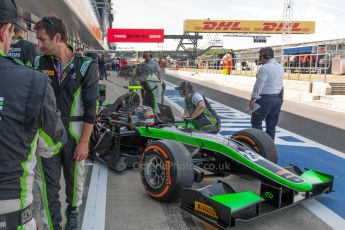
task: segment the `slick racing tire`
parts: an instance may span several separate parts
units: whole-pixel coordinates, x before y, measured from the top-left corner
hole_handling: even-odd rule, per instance
[[[271,137],[265,132],[261,130],[257,129],[246,129],[239,131],[232,135],[232,139],[236,140],[245,144],[248,146],[260,155],[266,159],[274,163],[277,163],[278,159],[278,155],[276,147]]]
[[[140,172],[142,183],[148,195],[157,200],[167,202],[173,202],[177,200],[182,189],[192,187],[194,179],[194,174],[192,158],[186,147],[180,143],[166,140],[160,140],[151,143],[143,152],[140,164]]]

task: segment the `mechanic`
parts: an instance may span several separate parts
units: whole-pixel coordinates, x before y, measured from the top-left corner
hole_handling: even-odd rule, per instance
[[[57,111],[54,92],[50,84],[48,76],[19,63],[19,62],[6,55],[9,49],[13,30],[18,18],[17,7],[14,0],[0,0],[0,112],[0,229],[23,229],[36,230],[37,226],[32,213],[34,170],[37,160],[36,154],[43,158],[48,158],[56,154],[67,139],[64,127]]]
[[[18,59],[26,65],[31,66],[32,66],[33,63],[36,56],[38,56],[37,47],[34,43],[33,43],[24,39],[26,35],[27,31],[27,26],[21,19],[14,28],[14,32],[15,34],[11,43],[11,47],[9,51],[8,55],[14,58]]]
[[[165,89],[164,83],[161,79],[161,70],[158,63],[152,59],[152,53],[146,50],[143,54],[144,62],[138,65],[138,70],[137,74],[143,88],[142,92],[141,90],[143,101],[143,105],[150,106],[153,110],[155,115],[159,113],[158,103],[163,104],[164,92],[164,87]]]
[[[252,128],[254,128],[262,130],[262,121],[265,120],[266,126],[266,133],[270,135],[274,141],[274,137],[275,139],[276,126],[278,122],[280,112],[283,101],[283,87],[284,69],[279,63],[275,61],[274,56],[274,52],[271,47],[268,47],[260,49],[259,54],[259,61],[262,65],[258,72],[256,76],[256,80],[249,103],[249,109],[252,110],[251,122]],[[255,107],[255,103],[260,106],[257,110],[253,111]]]
[[[210,104],[206,98],[202,95],[194,90],[194,88],[190,82],[184,81],[177,87],[174,88],[179,91],[180,95],[185,98],[185,108],[183,116],[184,120],[190,120],[196,129],[197,130],[207,133],[216,134],[220,131],[221,123],[219,118],[215,110],[213,110]]]
[[[98,64],[99,72],[100,80],[103,80],[105,78],[106,81],[107,79],[106,66],[106,62],[103,54],[99,56],[98,60]]]
[[[67,31],[66,26],[62,20],[53,16],[43,18],[35,25],[34,29],[37,33],[38,47],[45,55],[36,58],[34,63],[35,67],[49,74],[56,98],[57,106],[61,113],[63,123],[68,133],[68,142],[54,160],[50,159],[42,162],[42,184],[46,182],[46,186],[43,186],[45,198],[45,213],[47,214],[43,219],[48,226],[55,229],[61,223],[61,216],[60,211],[55,205],[58,201],[59,182],[62,164],[66,186],[66,201],[68,205],[66,214],[67,218],[66,229],[78,229],[78,206],[82,203],[82,199],[84,178],[84,161],[88,156],[90,135],[92,131],[96,116],[96,106],[99,92],[98,88],[97,65],[90,57],[82,57],[74,54],[72,49],[67,43]]]

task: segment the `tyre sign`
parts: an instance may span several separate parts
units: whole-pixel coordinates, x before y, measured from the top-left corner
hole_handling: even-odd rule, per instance
[[[108,29],[107,33],[108,37],[108,42],[113,42],[122,43],[120,42],[128,43],[132,42],[137,43],[163,43],[164,41],[164,29]]]
[[[212,209],[212,207],[205,204],[201,203],[197,201],[195,201],[194,207],[195,211],[198,211],[212,217],[216,219],[218,219],[218,216],[214,209],[213,207]]]

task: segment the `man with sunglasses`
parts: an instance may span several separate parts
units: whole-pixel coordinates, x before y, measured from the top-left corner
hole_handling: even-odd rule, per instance
[[[60,225],[61,219],[59,197],[58,192],[60,188],[59,180],[62,166],[66,185],[65,193],[67,198],[66,201],[68,205],[66,212],[67,220],[66,229],[78,229],[78,206],[82,203],[82,199],[84,178],[84,162],[88,155],[89,148],[88,144],[96,116],[96,105],[98,98],[98,85],[97,64],[89,57],[84,57],[76,55],[71,47],[67,45],[67,31],[66,26],[61,19],[53,16],[43,18],[35,25],[34,29],[37,33],[38,47],[44,54],[43,56],[36,58],[34,66],[50,76],[52,85],[54,90],[58,109],[61,111],[62,120],[68,133],[68,141],[66,145],[54,159],[43,160],[40,169],[42,179],[41,183],[44,205],[43,219],[46,225],[51,229],[58,229]]]
[[[18,19],[17,7],[14,0],[0,0],[0,112],[0,229],[23,229],[36,230],[37,228],[32,212],[34,170],[37,160],[50,157],[55,155],[66,141],[66,133],[61,120],[57,112],[54,93],[47,75],[23,65],[20,61],[6,55],[9,50],[14,27]]]
[[[281,108],[283,101],[283,87],[284,69],[279,63],[275,61],[274,56],[274,52],[271,47],[268,47],[260,49],[259,54],[259,61],[262,65],[259,70],[256,76],[256,80],[249,103],[249,107],[252,112],[251,120],[252,128],[254,128],[262,130],[262,121],[265,120],[266,126],[266,133],[274,140],[275,136],[276,128],[278,121]],[[260,107],[254,111],[255,104],[259,105]]]
[[[152,59],[152,53],[146,50],[143,54],[144,62],[138,65],[137,72],[137,76],[143,87],[142,94],[143,101],[143,105],[150,106],[153,110],[155,114],[159,113],[158,103],[163,104],[164,94],[164,83],[161,79],[161,70],[158,63]]]

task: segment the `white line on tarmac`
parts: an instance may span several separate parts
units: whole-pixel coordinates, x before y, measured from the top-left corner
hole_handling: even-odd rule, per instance
[[[102,164],[96,160],[93,167],[86,205],[81,230],[98,230],[105,229],[105,217],[106,207],[107,179],[108,171],[107,167]]]
[[[284,133],[285,134],[296,137],[296,138],[309,144],[313,146],[310,147],[316,147],[326,151],[332,154],[341,158],[345,159],[345,154],[339,151],[321,144],[306,138],[297,134],[291,132],[284,129],[279,129],[282,130]]]
[[[319,202],[315,200],[309,200],[301,204],[305,207],[324,222],[329,225],[332,229],[337,230],[343,230],[345,225],[345,220],[323,205]]]
[[[107,167],[101,164],[98,160],[94,161],[92,173],[91,178],[85,210],[81,230],[98,230],[105,229],[105,218],[106,206],[107,178],[108,172]],[[165,96],[165,100],[166,100],[175,107],[181,112],[183,113],[183,109],[175,103],[166,97]]]

